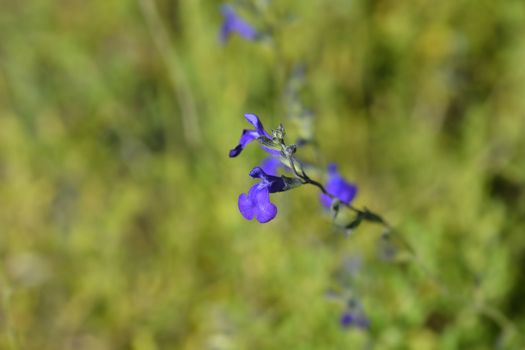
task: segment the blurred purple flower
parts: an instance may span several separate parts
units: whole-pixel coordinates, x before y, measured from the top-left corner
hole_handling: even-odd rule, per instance
[[[246,146],[247,144],[260,137],[264,136],[270,139],[272,138],[264,128],[258,117],[254,114],[249,114],[249,113],[244,115],[245,119],[255,127],[256,130],[244,129],[241,135],[239,143],[235,148],[231,149],[229,153],[229,157],[235,157],[239,155]],[[278,150],[273,150],[266,147],[262,146],[263,149],[269,153],[276,155],[280,153]]]
[[[263,170],[266,173],[270,175],[277,176],[278,176],[278,168],[281,167],[285,168],[284,167],[279,159],[275,157],[266,157],[262,162],[260,166]]]
[[[242,37],[248,40],[256,40],[259,34],[254,28],[240,17],[237,14],[234,9],[231,5],[226,4],[221,6],[221,12],[224,18],[224,21],[219,34],[219,39],[223,44],[227,41],[229,37],[232,33],[236,33]]]
[[[367,329],[369,326],[369,322],[365,315],[361,313],[354,312],[349,310],[346,310],[341,316],[340,318],[340,322],[341,326],[345,328],[354,327],[362,329]]]
[[[348,182],[337,172],[337,168],[335,164],[331,163],[328,167],[328,179],[325,187],[327,192],[339,199],[342,203],[349,204],[357,194],[357,186],[353,184]],[[331,198],[327,195],[321,193],[320,199],[323,206],[330,208],[332,202]]]
[[[252,186],[247,194],[242,193],[239,197],[238,202],[239,211],[247,220],[251,220],[255,217],[260,223],[265,223],[273,219],[277,213],[277,208],[274,204],[270,202],[270,193],[281,192],[285,190],[287,186],[283,178],[267,174],[261,167],[255,167],[249,174],[251,177],[261,179],[262,181]]]

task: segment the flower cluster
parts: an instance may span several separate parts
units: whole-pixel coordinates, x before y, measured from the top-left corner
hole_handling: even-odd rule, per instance
[[[339,173],[336,164],[331,163],[326,167],[307,162],[297,157],[296,152],[304,147],[313,147],[318,164],[321,158],[317,141],[314,136],[314,115],[301,101],[299,91],[305,75],[304,65],[296,64],[283,92],[283,98],[288,119],[299,127],[296,144],[285,144],[285,129],[282,125],[268,132],[257,115],[250,113],[243,115],[252,128],[242,130],[238,144],[229,151],[229,157],[234,158],[240,155],[249,144],[256,141],[267,155],[258,166],[253,167],[249,173],[250,177],[257,180],[246,193],[241,193],[238,198],[238,208],[242,216],[248,220],[256,220],[260,223],[268,223],[277,216],[278,208],[271,200],[271,194],[285,192],[304,185],[314,186],[320,191],[319,195],[320,207],[331,214],[334,226],[348,233],[355,229],[364,221],[377,223],[389,228],[388,224],[378,215],[366,209],[358,209],[351,205],[359,190],[356,185],[348,181]],[[249,41],[258,41],[267,35],[271,42],[275,27],[267,24],[264,32],[257,29],[238,15],[235,9],[230,5],[222,5],[221,10],[224,20],[219,33],[220,42],[225,43],[233,33]],[[369,321],[353,290],[343,286],[344,294],[337,297],[338,302],[343,305],[339,320],[341,327],[369,330]],[[355,215],[347,222],[348,216],[337,216],[342,209],[348,210]],[[322,181],[308,176],[312,169],[317,174],[324,174]],[[274,50],[278,50],[279,45],[273,45]]]
[[[334,200],[348,206],[357,193],[357,187],[343,178],[337,171],[335,164],[329,164],[327,180],[325,187],[309,178],[304,171],[300,161],[295,158],[296,146],[284,144],[285,129],[281,126],[270,134],[265,129],[259,118],[254,114],[244,114],[245,119],[255,128],[242,130],[238,145],[229,151],[229,158],[237,157],[250,142],[257,140],[260,144],[261,148],[271,155],[263,161],[261,165],[252,169],[249,175],[262,181],[251,187],[247,194],[240,194],[238,201],[238,207],[243,217],[249,220],[255,218],[261,223],[265,223],[273,219],[277,214],[277,207],[270,200],[270,194],[285,191],[306,183],[317,184],[322,190],[320,198],[321,203],[325,208],[330,208]],[[283,176],[278,176],[277,171],[279,167],[294,175],[294,178]]]
[[[244,218],[251,221],[254,217],[261,223],[265,223],[273,219],[277,214],[277,207],[271,202],[269,197],[270,193],[282,192],[296,187],[301,184],[298,180],[284,176],[277,176],[277,169],[281,165],[281,161],[277,158],[281,152],[277,149],[275,144],[267,141],[265,145],[261,143],[261,147],[272,156],[265,159],[261,165],[252,169],[249,174],[253,178],[262,180],[251,187],[247,194],[242,193],[239,197],[238,202],[239,210]],[[233,158],[238,156],[248,144],[255,140],[271,140],[271,136],[264,128],[263,124],[255,114],[245,114],[244,117],[255,129],[243,129],[238,145],[229,151],[229,156]]]

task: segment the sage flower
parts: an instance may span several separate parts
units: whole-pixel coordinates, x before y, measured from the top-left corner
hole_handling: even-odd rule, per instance
[[[255,114],[248,113],[243,115],[247,121],[254,126],[255,129],[243,129],[238,145],[234,148],[229,151],[229,157],[234,157],[238,156],[247,145],[251,142],[261,137],[264,137],[268,139],[272,138],[268,132],[264,128],[262,123],[259,119]],[[279,155],[280,151],[263,146],[261,146],[265,151],[271,154],[275,155]]]
[[[338,173],[336,164],[331,163],[328,167],[328,178],[325,187],[326,191],[332,195],[340,200],[343,204],[349,204],[357,194],[357,186],[347,181]],[[321,193],[320,198],[321,202],[324,207],[330,208],[332,200],[328,195]]]
[[[277,214],[277,208],[274,204],[270,202],[270,193],[281,192],[287,190],[289,186],[287,184],[284,177],[279,177],[267,174],[261,167],[254,167],[249,175],[253,178],[261,179],[262,181],[252,186],[248,192],[248,195],[243,193],[239,196],[238,203],[239,210],[243,217],[251,221],[254,217],[261,223],[265,223],[273,219]]]
[[[248,23],[239,16],[231,5],[226,4],[221,6],[221,12],[224,18],[224,21],[220,30],[219,35],[219,39],[222,43],[226,42],[232,33],[236,33],[240,36],[246,39],[251,41],[255,40],[259,37],[259,33]]]

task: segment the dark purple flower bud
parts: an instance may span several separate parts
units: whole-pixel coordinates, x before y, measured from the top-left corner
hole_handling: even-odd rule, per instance
[[[345,328],[354,327],[362,329],[367,329],[369,326],[369,322],[365,315],[360,313],[354,312],[347,310],[342,314],[340,318],[340,322],[341,326]]]
[[[345,327],[346,328],[352,325],[354,321],[354,317],[352,313],[347,311],[348,312],[344,312],[341,316],[340,321],[341,326]]]
[[[339,199],[342,203],[349,204],[353,199],[357,193],[357,186],[353,184],[346,181],[337,171],[336,165],[332,163],[328,167],[328,179],[325,187],[328,193]],[[327,195],[321,193],[320,199],[323,206],[327,208],[331,208],[332,199]]]
[[[242,133],[240,139],[239,144],[229,152],[229,157],[235,157],[239,155],[246,146],[249,143],[261,137],[271,139],[271,137],[268,133],[264,128],[261,121],[259,119],[255,114],[245,114],[244,116],[246,120],[254,126],[256,130],[245,129]],[[281,152],[279,150],[275,150],[264,146],[260,146],[267,152],[276,155],[277,155]]]
[[[252,186],[247,194],[242,193],[239,197],[238,202],[239,211],[247,220],[251,220],[255,217],[260,223],[265,223],[273,219],[277,214],[277,208],[274,204],[270,202],[270,193],[280,192],[286,190],[287,185],[282,177],[273,176],[266,173],[259,167],[255,167],[250,173],[250,177],[261,179],[262,181]]]
[[[259,167],[254,167],[249,175],[254,178],[262,179],[262,184],[269,188],[269,193],[281,192],[286,189],[286,183],[282,177],[275,176],[265,173],[263,169]]]
[[[224,18],[224,21],[219,34],[219,40],[224,44],[232,33],[236,33],[242,37],[246,39],[251,41],[255,40],[259,37],[259,33],[249,24],[237,15],[234,9],[231,5],[226,4],[221,6],[221,12]]]

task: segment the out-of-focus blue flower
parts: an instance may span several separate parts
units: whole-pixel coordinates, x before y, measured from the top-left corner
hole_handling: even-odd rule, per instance
[[[239,155],[246,146],[247,144],[260,137],[264,136],[270,139],[272,139],[268,132],[264,129],[263,124],[255,114],[251,114],[247,113],[249,114],[244,114],[245,119],[255,127],[255,130],[246,129],[242,132],[239,143],[235,148],[231,149],[229,153],[229,157],[235,157]],[[269,153],[276,155],[280,153],[278,150],[273,150],[266,147],[262,146],[263,149]]]
[[[341,316],[340,318],[340,322],[341,326],[345,328],[354,327],[362,329],[367,329],[369,326],[369,322],[365,315],[361,313],[355,312],[350,310],[346,310]]]
[[[229,37],[232,33],[236,33],[242,37],[248,40],[255,40],[258,38],[259,34],[253,27],[237,15],[234,9],[231,5],[226,4],[221,6],[221,12],[224,18],[224,21],[219,34],[219,39],[222,43],[226,42]]]
[[[274,204],[270,202],[270,193],[281,192],[285,190],[287,186],[283,178],[267,174],[261,167],[255,167],[250,173],[250,177],[261,179],[262,181],[252,186],[247,194],[242,193],[239,197],[238,201],[238,205],[240,212],[246,220],[251,220],[255,217],[260,223],[265,223],[273,219],[277,213],[277,208]]]
[[[278,176],[278,170],[279,166],[284,168],[284,166],[278,158],[270,156],[271,157],[266,157],[262,162],[260,166],[263,170],[266,173],[270,175],[277,176]]]
[[[339,199],[342,203],[349,204],[357,194],[357,186],[353,184],[346,181],[337,171],[336,165],[332,163],[328,167],[328,179],[325,188],[327,192]],[[320,199],[323,206],[330,208],[332,200],[328,195],[321,194]]]

